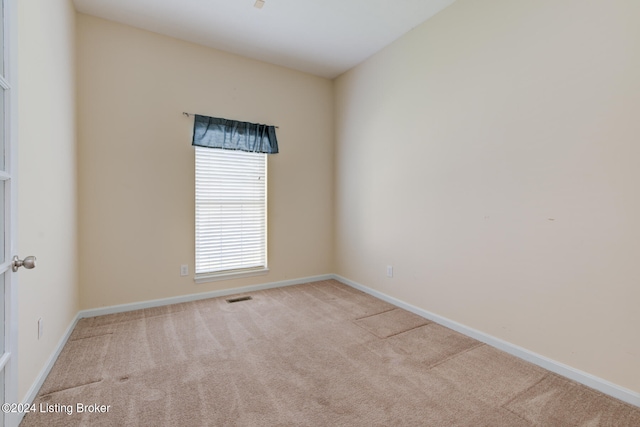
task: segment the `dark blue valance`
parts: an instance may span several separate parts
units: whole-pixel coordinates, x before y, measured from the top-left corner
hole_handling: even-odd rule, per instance
[[[192,145],[213,148],[254,152],[258,152],[271,154],[278,153],[278,145],[274,126],[237,121],[198,115],[194,115],[194,125]]]

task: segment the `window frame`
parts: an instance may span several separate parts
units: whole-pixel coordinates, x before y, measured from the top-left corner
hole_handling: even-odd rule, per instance
[[[235,151],[195,146],[194,164],[195,168],[195,231],[194,235],[195,239],[194,282],[200,283],[261,275],[269,273],[268,262],[268,160],[266,153],[252,153],[240,151]],[[263,261],[262,265],[254,267],[238,267],[230,269],[205,271],[198,272],[199,268],[198,243],[199,239],[198,212],[198,185],[199,181],[198,168],[198,157],[201,150],[206,150],[206,153],[219,153],[224,152],[238,154],[245,153],[248,155],[261,155],[264,162],[264,203],[263,207],[264,211],[263,230],[264,247],[262,249],[263,257]]]

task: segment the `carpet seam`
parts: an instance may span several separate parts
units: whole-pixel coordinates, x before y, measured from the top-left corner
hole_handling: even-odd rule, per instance
[[[440,361],[429,366],[428,365],[428,370],[430,370],[450,360],[477,348],[487,345],[479,341],[479,343],[471,347],[456,353]]]
[[[146,316],[142,316],[134,319],[128,319],[122,320],[106,323],[95,325],[87,326],[91,328],[96,327],[101,327],[121,324],[154,318],[161,317],[171,316],[177,313],[181,313],[185,311],[183,308],[182,310],[178,310],[174,312],[155,315]],[[110,316],[108,315],[104,315],[100,316],[96,316],[89,318],[85,319],[95,319],[100,318],[104,316]],[[128,312],[126,313],[136,313],[135,312]],[[147,309],[139,309],[142,310],[149,310]],[[119,314],[124,314],[122,313],[116,313]]]
[[[88,382],[86,383],[73,386],[69,387],[62,388],[47,392],[48,393],[37,395],[40,397],[48,396],[53,394],[72,389],[82,387],[93,384],[99,383],[105,380],[102,377],[100,380]]]
[[[394,334],[382,337],[361,325],[357,323],[358,318],[357,320],[350,320],[351,323],[359,327],[370,334],[377,338],[381,340],[385,340],[388,338],[396,336],[403,333],[411,331],[418,328],[426,326],[431,323],[434,323],[432,322],[427,320],[428,323],[417,326],[395,333]]]
[[[501,405],[502,408],[509,410],[506,406],[507,405],[508,405],[521,396],[545,380],[549,377],[549,373],[545,373],[540,379],[525,389],[521,391],[515,395],[513,397],[502,404]]]
[[[401,331],[394,334],[383,337],[379,337],[377,338],[383,339],[387,339],[404,333],[409,332],[422,327],[427,326],[427,325],[432,322],[428,322],[428,323],[413,327],[412,328]]]
[[[400,309],[396,307],[393,307],[389,309],[384,311],[373,314],[367,315],[353,319],[352,321],[357,321],[365,319],[376,316],[382,314],[390,312],[396,310],[400,310]]]
[[[498,408],[502,409],[508,412],[522,420],[528,424],[532,426],[535,426],[536,424],[530,421],[519,414],[514,412],[508,408],[504,408],[503,406],[499,406]]]
[[[86,339],[94,338],[98,337],[102,337],[108,335],[112,335],[115,333],[113,332],[108,332],[106,333],[88,336],[78,337],[80,338],[74,338],[70,340],[71,342],[78,341]]]

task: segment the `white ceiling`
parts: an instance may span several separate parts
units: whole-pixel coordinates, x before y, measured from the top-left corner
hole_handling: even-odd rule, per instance
[[[353,67],[454,2],[456,0],[266,0],[262,10],[254,7],[255,0],[74,0],[77,11],[229,52],[325,77],[332,78]]]

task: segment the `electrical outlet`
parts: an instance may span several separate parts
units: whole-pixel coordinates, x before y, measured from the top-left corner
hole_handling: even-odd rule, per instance
[[[387,277],[393,277],[393,266],[389,266],[391,265],[387,266]]]
[[[37,322],[38,326],[38,341],[43,335],[43,319],[41,318],[39,318]]]
[[[183,276],[188,276],[189,274],[189,269],[188,265],[184,264],[186,265],[181,265],[180,271],[180,275]]]

